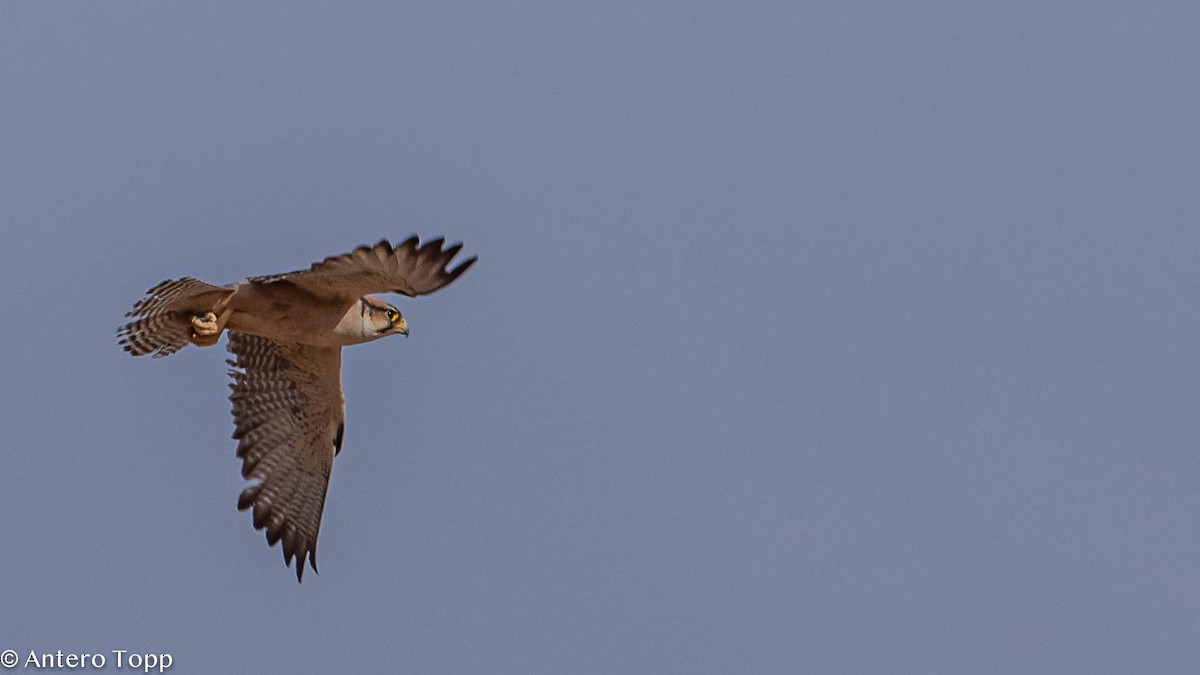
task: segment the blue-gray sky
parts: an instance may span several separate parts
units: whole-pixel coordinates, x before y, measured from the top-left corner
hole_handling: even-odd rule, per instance
[[[648,673],[1186,673],[1200,661],[1200,317],[1199,8],[1192,2],[463,3],[3,3],[0,9],[0,380],[4,467],[0,481],[0,649],[81,652],[120,649],[173,653],[176,672]],[[481,261],[455,285],[429,298],[401,302],[414,335],[353,348],[343,358],[349,429],[332,477],[315,574],[300,584],[235,505],[241,485],[229,411],[224,347],[136,361],[118,350],[112,333],[146,287],[185,274],[218,283],[297,268],[357,245],[413,233],[461,240]]]

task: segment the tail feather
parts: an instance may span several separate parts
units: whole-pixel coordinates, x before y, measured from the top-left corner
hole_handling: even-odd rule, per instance
[[[163,281],[147,291],[147,297],[138,301],[126,316],[135,319],[118,330],[119,344],[133,356],[151,355],[155,358],[161,358],[174,353],[188,344],[191,337],[191,318],[212,308],[233,290],[227,287],[216,286],[191,278]]]

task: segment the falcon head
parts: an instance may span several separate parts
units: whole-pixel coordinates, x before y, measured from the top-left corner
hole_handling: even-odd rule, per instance
[[[386,330],[402,334],[406,337],[409,335],[409,332],[406,321],[399,311],[393,308],[389,308],[385,313],[389,326]]]
[[[371,341],[394,334],[400,334],[408,336],[409,332],[406,320],[395,306],[370,296],[363,296],[347,313],[335,331],[340,334],[350,343],[358,343]]]
[[[369,296],[365,296],[361,299],[363,322],[364,328],[381,337],[387,335],[398,333],[407,337],[409,333],[406,321],[398,309],[390,304]]]

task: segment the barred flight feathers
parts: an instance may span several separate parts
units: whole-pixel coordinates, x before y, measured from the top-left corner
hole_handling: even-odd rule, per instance
[[[316,546],[333,459],[344,428],[344,401],[340,380],[340,348],[319,347],[275,342],[265,338],[229,331],[228,351],[236,357],[227,362],[232,366],[231,402],[235,425],[234,438],[239,441],[237,455],[243,460],[242,476],[257,483],[244,489],[238,500],[238,510],[252,509],[254,528],[265,531],[269,546],[281,541],[284,560],[290,566],[293,557],[297,558],[296,577],[302,579],[306,557],[316,571]]]

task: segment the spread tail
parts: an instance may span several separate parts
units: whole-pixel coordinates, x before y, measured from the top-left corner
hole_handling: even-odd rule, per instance
[[[232,288],[213,285],[191,278],[184,279],[163,281],[147,291],[147,297],[138,301],[126,316],[135,319],[119,329],[117,335],[124,350],[134,356],[151,355],[155,358],[161,358],[174,353],[191,342],[192,317],[209,311],[232,292]]]

